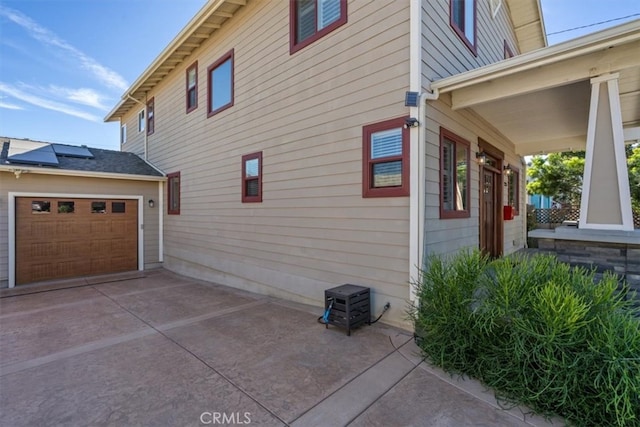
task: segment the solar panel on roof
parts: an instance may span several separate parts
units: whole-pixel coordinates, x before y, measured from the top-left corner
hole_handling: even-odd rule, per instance
[[[7,159],[10,163],[14,163],[31,164],[53,166],[58,166],[58,162],[57,157],[52,147],[48,144],[40,143],[32,141],[13,140],[10,144]]]
[[[57,144],[52,144],[53,149],[57,155],[67,156],[67,157],[90,158],[95,158],[91,152],[88,148],[79,146],[73,146]]]

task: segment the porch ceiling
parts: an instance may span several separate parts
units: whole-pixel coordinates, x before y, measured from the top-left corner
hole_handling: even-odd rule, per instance
[[[634,140],[640,138],[640,45],[640,19],[614,28],[546,48],[541,49],[470,72],[433,82],[432,89],[437,90],[442,94],[450,94],[453,110],[470,108],[490,123],[514,143],[518,154],[525,155],[581,149],[585,148],[591,89],[590,78],[609,73],[619,73],[619,87],[625,139]]]

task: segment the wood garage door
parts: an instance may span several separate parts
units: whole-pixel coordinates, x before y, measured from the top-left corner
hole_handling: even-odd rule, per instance
[[[42,198],[36,197],[21,197],[16,199],[16,285],[46,280],[136,270],[138,266],[138,204],[136,200]]]

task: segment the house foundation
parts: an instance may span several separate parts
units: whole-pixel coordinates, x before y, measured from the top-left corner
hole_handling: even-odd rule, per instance
[[[579,266],[589,268],[595,268],[597,274],[601,275],[606,271],[613,271],[623,278],[636,293],[636,299],[640,304],[640,230],[626,231],[579,229],[569,226],[561,226],[554,230],[538,229],[529,232],[529,237],[538,239],[538,252],[555,255],[560,261],[568,263],[573,266]]]

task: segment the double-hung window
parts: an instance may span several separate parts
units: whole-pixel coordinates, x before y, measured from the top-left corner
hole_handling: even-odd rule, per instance
[[[145,130],[145,111],[143,108],[138,114],[138,132],[141,132]]]
[[[292,54],[310,44],[339,27],[347,22],[347,0],[290,0],[290,53]]]
[[[470,143],[444,128],[440,128],[440,219],[453,218],[466,218],[470,217]]]
[[[366,126],[363,129],[363,197],[382,197],[405,196],[409,195],[409,130],[404,127],[405,118],[398,118]]]
[[[180,215],[180,199],[181,195],[180,176],[180,172],[175,172],[167,175],[168,214],[173,215]]]
[[[212,116],[232,106],[234,102],[234,52],[232,49],[211,65],[208,68],[208,117]]]
[[[511,166],[509,175],[507,177],[507,184],[508,191],[507,195],[508,199],[508,205],[513,207],[515,215],[519,215],[519,209],[520,191],[519,187],[520,183],[520,173],[518,169]]]
[[[188,113],[196,109],[198,104],[197,71],[197,66],[198,64],[197,61],[189,67],[186,71],[186,112]]]
[[[477,55],[476,44],[476,0],[450,0],[450,25],[465,44],[470,49],[474,55]]]
[[[155,119],[154,98],[151,98],[147,103],[147,134],[150,135],[154,133],[155,125]]]
[[[124,124],[121,126],[121,130],[120,139],[121,144],[125,144],[127,141],[127,126],[128,125]]]
[[[262,152],[259,152],[246,155],[242,157],[242,203],[257,202],[262,202]]]

